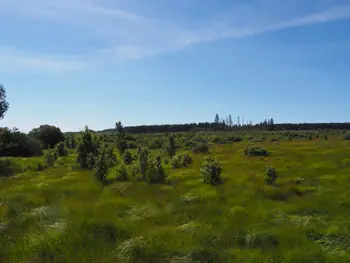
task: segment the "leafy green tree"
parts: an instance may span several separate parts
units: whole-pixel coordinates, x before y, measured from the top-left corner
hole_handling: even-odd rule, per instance
[[[7,94],[6,96],[6,91],[3,85],[0,85],[0,119],[3,119],[6,112],[7,112],[9,108],[9,104],[6,100]]]
[[[209,183],[213,185],[216,185],[222,183],[221,175],[222,171],[221,165],[220,164],[216,159],[215,157],[211,156],[206,156],[205,159],[201,169],[200,172],[203,178],[204,183]]]
[[[34,129],[29,132],[29,136],[30,136],[38,140],[43,143],[43,149],[52,148],[57,144],[65,140],[64,135],[60,129],[60,128],[50,125],[42,125],[39,127]]]

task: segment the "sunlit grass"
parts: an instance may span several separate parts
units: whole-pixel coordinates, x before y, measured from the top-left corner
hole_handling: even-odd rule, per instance
[[[271,142],[269,138],[261,142],[244,141],[239,143],[211,144],[209,153],[216,156],[223,168],[223,184],[214,187],[203,183],[199,173],[205,154],[193,154],[193,164],[186,168],[176,169],[165,167],[171,184],[151,185],[131,176],[129,181],[119,182],[115,180],[115,169],[111,169],[108,178],[111,184],[103,185],[97,182],[89,172],[73,168],[75,158],[73,154],[58,161],[55,167],[39,171],[35,168],[18,170],[17,176],[0,180],[0,262],[176,262],[350,262],[350,196],[349,191],[350,157],[348,151],[350,142],[330,137],[328,141],[321,139]],[[244,155],[244,148],[253,146],[265,147],[271,154],[267,157],[248,157]],[[279,176],[275,185],[267,186],[264,182],[264,172],[267,165],[274,166]],[[15,159],[23,168],[43,159]]]

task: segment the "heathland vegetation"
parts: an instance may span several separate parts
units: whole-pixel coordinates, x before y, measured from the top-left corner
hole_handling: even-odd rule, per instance
[[[234,126],[231,121],[221,122],[216,115],[213,123],[125,127],[117,121],[114,129],[95,132],[86,127],[81,133],[63,133],[57,126],[43,125],[25,134],[16,129],[0,128],[0,262],[149,262],[286,262],[291,263],[350,262],[350,198],[348,190],[350,186],[349,123],[302,124],[277,124],[271,119],[256,125]],[[9,108],[4,87],[0,86],[0,118],[4,117]]]

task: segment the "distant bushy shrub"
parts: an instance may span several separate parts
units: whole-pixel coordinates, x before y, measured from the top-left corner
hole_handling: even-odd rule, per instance
[[[271,142],[278,142],[280,140],[276,138],[271,138]]]
[[[87,167],[89,170],[93,170],[97,161],[97,157],[92,153],[90,152],[87,157]]]
[[[275,183],[277,179],[277,173],[275,169],[276,168],[270,167],[272,166],[267,166],[266,168],[264,180],[265,180],[266,184],[269,184],[270,185]]]
[[[308,138],[308,140],[312,140],[313,139],[312,135],[309,135]]]
[[[222,169],[219,162],[217,161],[215,157],[211,156],[207,156],[206,158],[205,156],[204,162],[200,171],[201,175],[203,178],[204,183],[209,183],[213,185],[216,185],[222,183],[221,175]]]
[[[119,181],[127,181],[128,179],[128,172],[126,168],[125,164],[122,163],[117,169],[116,174],[116,179]]]
[[[245,155],[250,156],[268,156],[269,154],[267,150],[263,148],[257,147],[254,147],[250,148],[246,148],[244,151]]]
[[[325,140],[328,140],[328,136],[326,134],[324,137]]]
[[[343,137],[344,140],[350,140],[350,132],[346,132]]]
[[[209,148],[207,144],[203,143],[201,143],[197,145],[192,149],[194,153],[207,153],[209,152]]]
[[[56,151],[57,149],[58,154],[60,157],[67,156],[68,156],[68,150],[67,150],[64,142],[62,142],[58,143],[55,147]]]
[[[45,156],[45,161],[48,166],[53,166],[55,162],[56,162],[59,157],[59,154],[57,149],[50,149],[46,151]]]
[[[140,171],[143,180],[146,180],[147,171],[148,167],[148,149],[144,147],[138,149],[139,157]]]
[[[123,161],[126,165],[130,165],[133,161],[133,157],[131,152],[128,150],[126,150],[122,156]]]
[[[89,168],[88,164],[87,159],[90,153],[94,155],[94,156],[98,156],[99,155],[100,147],[100,143],[97,139],[95,135],[86,127],[84,132],[81,133],[81,136],[79,144],[77,148],[77,158],[76,160],[78,164],[79,162],[80,167],[85,169]]]
[[[264,140],[258,139],[251,139],[251,142],[262,142]]]
[[[173,135],[171,133],[168,138],[168,144],[166,149],[169,157],[171,158],[175,155],[176,151],[175,139]]]
[[[188,149],[194,148],[197,144],[197,143],[191,140],[188,140],[184,142],[184,147]]]
[[[216,143],[220,142],[221,138],[217,136],[212,136],[211,138],[210,136],[210,141]]]
[[[101,182],[105,182],[107,177],[109,168],[108,163],[108,158],[107,158],[105,149],[104,149],[97,159],[93,170],[94,175],[97,180]]]

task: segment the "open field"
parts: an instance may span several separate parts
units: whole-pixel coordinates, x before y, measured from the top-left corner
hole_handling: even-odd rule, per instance
[[[89,171],[77,168],[74,150],[66,157],[60,157],[55,166],[41,171],[34,169],[24,169],[11,177],[0,179],[0,262],[143,262],[147,263],[166,262],[278,262],[298,263],[350,262],[350,141],[342,140],[340,134],[330,135],[327,141],[323,136],[290,140],[286,137],[270,140],[274,136],[266,132],[266,139],[253,141],[245,139],[241,142],[223,143],[210,143],[209,154],[191,153],[194,162],[188,167],[175,169],[164,163],[167,180],[166,184],[151,184],[138,180],[139,175],[131,176],[128,181],[115,181],[116,168],[109,169],[109,184],[103,185],[95,180]],[[223,184],[216,186],[204,184],[199,172],[205,155],[217,156],[222,168]],[[244,148],[256,146],[266,148],[271,155],[265,157],[248,157],[244,155]],[[263,182],[266,165],[272,165],[277,171],[278,179],[274,185],[267,185]],[[16,159],[19,164],[31,163],[31,159]],[[147,140],[153,135],[139,136],[138,140]],[[138,165],[136,160],[128,168]],[[177,152],[185,151],[182,146]],[[34,157],[40,162],[42,157]],[[180,142],[182,137],[175,137]]]

